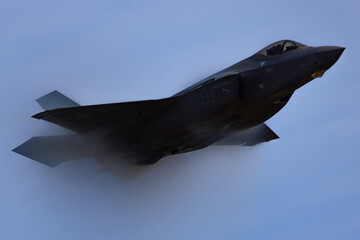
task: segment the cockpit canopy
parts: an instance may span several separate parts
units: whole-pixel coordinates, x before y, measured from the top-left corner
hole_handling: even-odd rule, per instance
[[[302,47],[307,46],[305,45],[294,41],[288,40],[282,40],[269,45],[258,52],[256,55],[267,56],[273,56],[282,54],[293,50]]]

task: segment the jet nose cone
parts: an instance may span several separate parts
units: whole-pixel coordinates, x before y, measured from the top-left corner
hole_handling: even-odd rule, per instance
[[[336,62],[340,57],[345,49],[344,47],[332,46],[328,46],[324,47],[320,47],[316,48],[316,52],[315,54],[316,56],[320,61],[323,68],[328,69],[334,64],[336,63]]]

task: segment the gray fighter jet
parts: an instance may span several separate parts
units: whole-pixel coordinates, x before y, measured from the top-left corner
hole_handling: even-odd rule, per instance
[[[119,153],[126,154],[126,158],[138,164],[153,164],[166,156],[197,150],[214,144],[223,145],[244,145],[249,146],[279,138],[276,134],[264,123],[286,105],[295,90],[314,79],[323,75],[339,58],[344,50],[343,47],[328,46],[322,47],[312,47],[289,40],[282,40],[268,46],[251,56],[219,72],[212,75],[168,98],[153,100],[82,106],[56,91],[50,93],[36,100],[46,111],[37,114],[32,117],[50,122],[71,130],[74,134],[59,136],[52,136],[34,137],[13,150],[15,152],[50,166],[55,166],[67,160],[97,156],[103,152]]]

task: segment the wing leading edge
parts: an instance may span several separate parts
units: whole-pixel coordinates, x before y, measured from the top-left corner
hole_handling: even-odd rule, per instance
[[[267,142],[279,138],[277,134],[276,134],[264,123],[262,123],[252,128],[239,132],[233,134],[228,137],[221,140],[215,143],[214,145],[232,145],[253,146],[263,142]]]

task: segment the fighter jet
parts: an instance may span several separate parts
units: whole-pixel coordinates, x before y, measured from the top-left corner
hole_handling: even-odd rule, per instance
[[[80,105],[56,91],[50,93],[36,100],[46,110],[31,117],[50,122],[71,130],[73,134],[58,136],[50,136],[34,137],[13,150],[15,152],[50,166],[54,166],[71,159],[95,156],[102,152],[123,153],[134,163],[142,165],[154,164],[164,157],[171,155],[184,153],[200,149],[213,145],[238,145],[251,146],[279,138],[264,122],[273,116],[286,105],[293,94],[300,87],[316,78],[321,77],[340,57],[345,48],[333,46],[312,47],[290,40],[282,40],[269,45],[253,55],[225,69],[210,76],[170,97],[161,99],[85,106]]]

